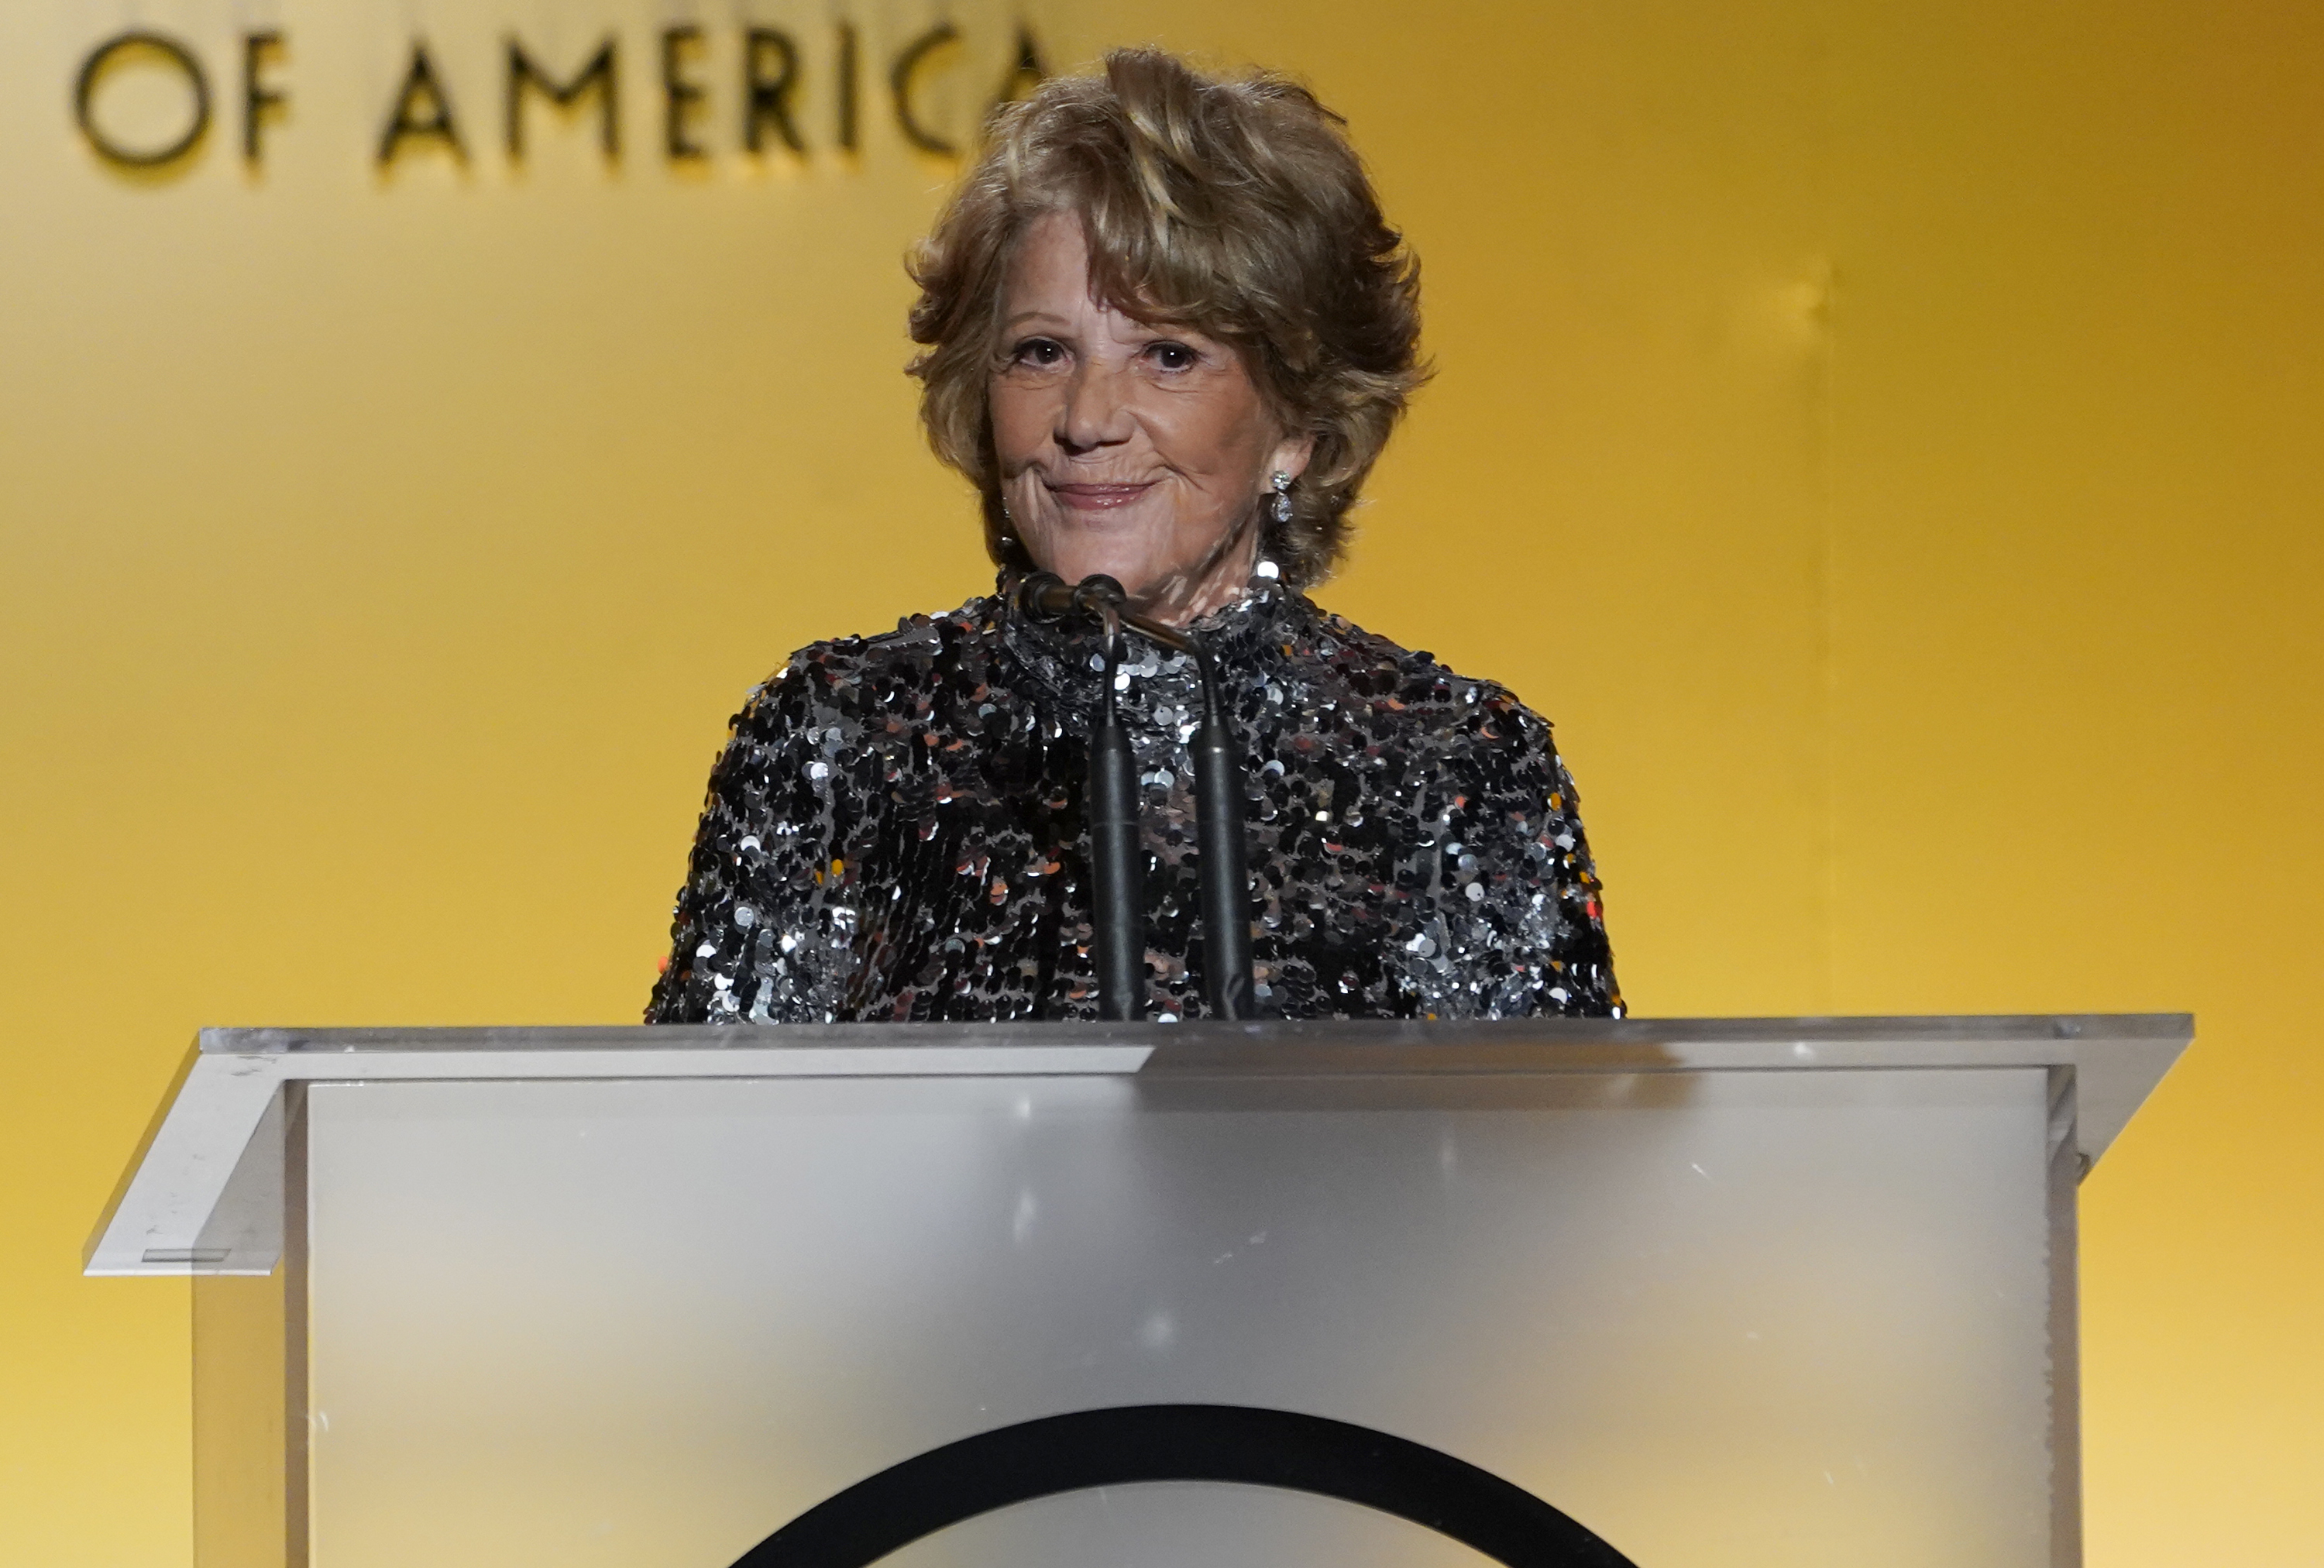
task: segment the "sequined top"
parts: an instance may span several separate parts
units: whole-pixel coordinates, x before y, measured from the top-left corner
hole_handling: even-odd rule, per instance
[[[879,636],[810,645],[749,697],[715,771],[674,923],[674,950],[646,1010],[648,1022],[1090,1019],[1097,1017],[1084,799],[1086,736],[1102,679],[1095,636],[1026,621],[1010,607],[1003,591]],[[1244,600],[1194,626],[1217,661],[1246,753],[1255,998],[1262,1017],[1447,1017],[1621,1013],[1599,891],[1572,785],[1545,722],[1503,690],[1367,632],[1268,578],[1265,566]],[[1195,811],[1189,744],[1200,713],[1193,661],[1130,638],[1119,691],[1143,785],[1149,1016],[1170,1020],[1204,1014]]]

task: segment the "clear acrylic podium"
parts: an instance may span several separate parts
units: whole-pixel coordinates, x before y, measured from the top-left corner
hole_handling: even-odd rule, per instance
[[[798,1515],[917,1455],[1045,1417],[1132,1407],[1225,1407],[1324,1417],[1452,1456],[1563,1511],[1641,1568],[2053,1568],[2080,1563],[2074,1186],[2190,1039],[2187,1017],[1204,1025],[205,1031],[88,1247],[92,1275],[193,1275],[197,1568],[726,1567]],[[1450,1568],[1489,1558],[1421,1523],[1306,1490],[1199,1479],[1066,1490],[951,1523],[881,1559],[898,1568]]]

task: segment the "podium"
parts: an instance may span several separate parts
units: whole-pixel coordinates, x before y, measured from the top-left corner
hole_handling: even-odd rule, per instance
[[[193,1275],[197,1568],[553,1563],[570,1568],[881,1562],[898,1568],[1194,1568],[1621,1563],[1649,1568],[2057,1568],[2080,1562],[2075,1294],[2075,1185],[2191,1038],[2190,1018],[2156,1017],[204,1031],[88,1248],[91,1275]]]

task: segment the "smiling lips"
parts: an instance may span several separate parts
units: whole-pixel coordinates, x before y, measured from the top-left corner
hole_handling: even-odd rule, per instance
[[[1132,503],[1152,487],[1152,482],[1133,484],[1052,484],[1047,486],[1064,506],[1078,511],[1099,512],[1116,509]]]

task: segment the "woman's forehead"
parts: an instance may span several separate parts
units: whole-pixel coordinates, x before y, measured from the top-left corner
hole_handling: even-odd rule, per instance
[[[1088,232],[1079,214],[1071,208],[1049,208],[1028,220],[1010,252],[1004,278],[999,327],[1003,332],[1021,329],[1046,318],[1058,325],[1087,322],[1093,316],[1102,318],[1106,328],[1124,335],[1166,327],[1183,334],[1209,337],[1198,321],[1130,293],[1088,244]]]

